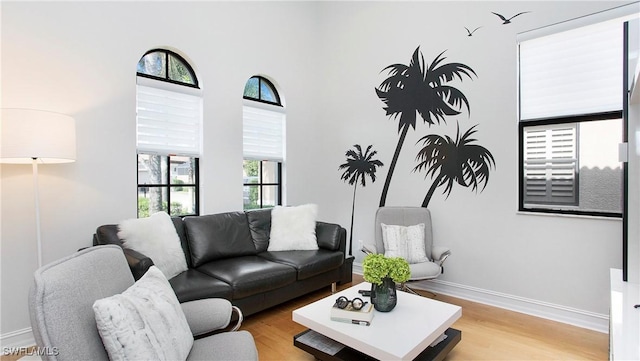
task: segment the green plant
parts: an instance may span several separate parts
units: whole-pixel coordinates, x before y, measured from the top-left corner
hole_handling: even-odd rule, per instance
[[[403,283],[409,279],[411,274],[408,262],[404,259],[400,257],[386,257],[382,254],[369,254],[364,258],[363,265],[363,273],[365,281],[379,285],[382,284],[382,279],[387,277],[391,278],[394,282]]]

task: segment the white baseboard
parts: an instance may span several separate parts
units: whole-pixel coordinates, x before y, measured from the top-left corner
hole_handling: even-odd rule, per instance
[[[34,346],[36,344],[31,327],[22,329],[10,332],[0,335],[0,344],[1,354],[9,353],[13,350],[26,347]]]
[[[608,315],[596,313],[546,302],[488,290],[436,279],[428,281],[412,282],[412,287],[467,300],[526,314],[550,320],[564,323],[604,333],[608,333],[609,325],[609,319]],[[359,263],[354,263],[353,268],[353,273],[362,274],[362,265]]]

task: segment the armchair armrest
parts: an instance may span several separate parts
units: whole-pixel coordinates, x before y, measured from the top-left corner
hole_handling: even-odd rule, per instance
[[[451,253],[450,249],[446,247],[438,246],[433,246],[432,249],[432,255],[434,262],[442,266],[442,265],[446,259]]]
[[[364,241],[360,240],[359,239],[360,250],[364,253],[368,255],[369,254],[376,254],[378,253],[377,248],[375,244],[365,244]]]
[[[193,335],[197,336],[210,333],[227,327],[231,320],[232,312],[235,311],[238,313],[238,321],[231,331],[238,330],[243,320],[243,316],[241,310],[231,304],[228,300],[220,298],[208,298],[180,303]]]

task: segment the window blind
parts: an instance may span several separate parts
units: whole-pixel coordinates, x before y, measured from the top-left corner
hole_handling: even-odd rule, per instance
[[[519,46],[520,96],[520,117],[521,121],[573,115],[577,115],[620,110],[622,106],[622,51],[623,29],[621,20],[615,19],[600,23],[520,42]]]
[[[143,85],[137,85],[137,152],[155,154],[168,155],[201,156],[202,115],[202,97]]]
[[[577,205],[577,187],[576,183],[578,166],[577,153],[577,123],[552,126],[536,126],[524,128],[524,147],[525,157],[524,162],[525,184],[525,203],[533,204],[538,203],[542,204]]]
[[[243,108],[243,153],[244,159],[277,161],[281,162],[284,160],[285,118],[285,114],[280,111],[271,110],[267,109],[244,105]]]

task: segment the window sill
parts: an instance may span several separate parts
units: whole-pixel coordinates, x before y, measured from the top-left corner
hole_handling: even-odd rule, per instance
[[[554,213],[539,212],[529,211],[516,211],[517,216],[518,215],[533,216],[554,217],[574,218],[594,220],[600,220],[617,221],[621,222],[623,217],[607,217],[603,216],[581,215],[576,214]]]

